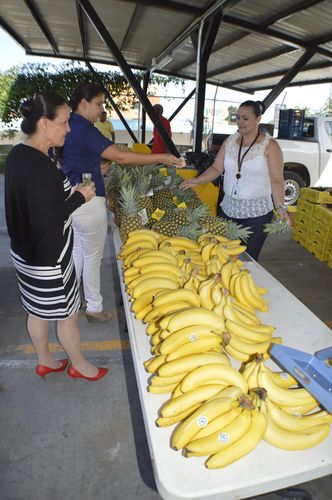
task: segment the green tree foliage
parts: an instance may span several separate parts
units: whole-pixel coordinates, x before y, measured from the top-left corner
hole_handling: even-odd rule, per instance
[[[88,69],[78,63],[69,62],[58,66],[51,64],[27,64],[10,70],[0,74],[0,118],[2,122],[9,124],[14,120],[19,118],[19,103],[27,97],[39,92],[51,90],[60,94],[68,99],[74,89],[79,83],[86,82],[100,83]],[[99,77],[118,106],[121,111],[132,109],[137,102],[137,97],[122,73],[108,71],[110,72],[98,72]],[[148,95],[153,95],[158,86],[165,86],[170,82],[183,86],[183,80],[177,78],[165,77],[153,74],[150,81],[150,86],[148,90]],[[141,73],[135,72],[137,78],[141,79]],[[107,107],[111,108],[110,104],[106,103]]]
[[[328,98],[324,105],[321,109],[319,113],[322,116],[332,116],[332,97]]]

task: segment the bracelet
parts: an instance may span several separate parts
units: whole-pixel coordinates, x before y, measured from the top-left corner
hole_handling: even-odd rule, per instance
[[[283,205],[279,205],[274,208],[277,210],[281,209],[287,212],[288,206],[284,204]]]

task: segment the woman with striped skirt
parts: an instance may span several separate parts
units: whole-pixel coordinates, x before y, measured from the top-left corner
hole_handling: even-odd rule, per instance
[[[23,307],[28,313],[27,328],[38,357],[37,374],[42,377],[50,373],[65,371],[68,365],[67,374],[73,378],[82,378],[92,381],[98,380],[109,371],[105,368],[98,368],[87,361],[81,350],[80,335],[77,324],[77,317],[80,306],[80,298],[72,256],[73,238],[71,223],[71,214],[84,203],[89,202],[95,195],[95,187],[93,181],[86,185],[81,184],[72,190],[69,181],[48,154],[51,147],[63,145],[65,136],[69,131],[69,107],[65,100],[56,94],[45,92],[28,99],[21,107],[23,118],[21,129],[28,136],[24,142],[15,146],[8,155],[5,173],[5,202],[7,225],[11,243],[11,254],[16,270]],[[71,363],[66,359],[58,361],[52,358],[48,345],[48,323],[51,319],[57,321],[57,332],[58,338]]]

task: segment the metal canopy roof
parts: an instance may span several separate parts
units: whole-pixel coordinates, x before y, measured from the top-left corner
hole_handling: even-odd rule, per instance
[[[274,88],[285,74],[290,71],[304,54],[306,62],[289,85],[302,85],[332,82],[332,0],[179,0],[79,0],[1,0],[1,13],[0,24],[25,50],[27,54],[112,64],[118,64],[117,59],[98,33],[92,20],[88,17],[86,5],[91,5],[104,24],[116,45],[130,67],[145,70],[153,68],[160,73],[196,80],[196,53],[199,28],[203,21],[221,12],[223,16],[215,37],[207,68],[207,82],[235,90],[247,92]]]

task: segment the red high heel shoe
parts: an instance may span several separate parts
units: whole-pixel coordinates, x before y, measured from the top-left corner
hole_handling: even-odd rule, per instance
[[[82,378],[91,381],[96,381],[103,377],[107,374],[109,370],[106,368],[98,368],[98,372],[96,376],[93,377],[89,377],[84,375],[79,372],[74,368],[70,366],[67,371],[68,375],[75,380],[77,378]]]
[[[53,369],[53,368],[38,364],[37,365],[35,370],[36,374],[43,378],[48,374],[51,373],[64,372],[67,367],[69,362],[68,358],[63,360],[59,360],[61,364],[62,365],[58,368]]]

